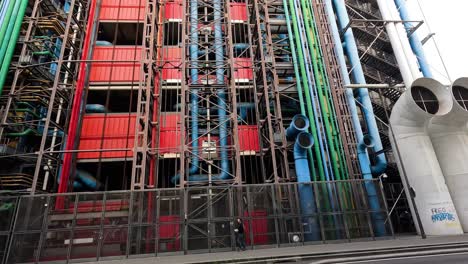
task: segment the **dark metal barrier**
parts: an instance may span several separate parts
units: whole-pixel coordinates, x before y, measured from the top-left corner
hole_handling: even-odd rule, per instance
[[[249,248],[295,246],[337,240],[349,241],[367,239],[375,239],[372,219],[379,216],[388,219],[386,226],[388,236],[394,236],[383,190],[380,181],[350,180],[348,181],[320,182],[305,184],[294,183],[214,187],[194,187],[183,189],[165,189],[145,191],[123,192],[77,193],[62,195],[42,195],[1,198],[1,213],[0,241],[3,263],[25,263],[29,262],[50,263],[65,263],[69,260],[90,261],[170,254],[185,254],[201,252],[235,251],[234,221],[238,218],[244,219],[246,242]],[[306,215],[301,213],[299,188],[313,188],[315,203],[317,209],[314,214]],[[370,184],[376,186],[381,210],[373,211],[368,206],[366,188]],[[54,207],[58,196],[65,200],[65,208],[58,210]],[[315,232],[321,241],[306,241],[308,235]],[[318,223],[317,229],[307,225],[312,222]]]

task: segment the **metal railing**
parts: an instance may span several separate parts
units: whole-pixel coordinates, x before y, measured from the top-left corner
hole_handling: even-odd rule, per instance
[[[234,222],[238,217],[244,220],[247,245],[251,248],[293,246],[337,240],[348,241],[367,239],[375,239],[373,219],[387,219],[386,226],[388,236],[394,236],[381,182],[376,179],[308,183],[304,184],[294,183],[215,187],[194,187],[182,189],[165,189],[146,191],[129,191],[41,195],[0,198],[0,247],[2,263],[52,263],[56,261],[93,261],[120,258],[129,258],[142,255],[153,256],[169,253],[180,254],[227,251],[235,250]],[[317,209],[314,214],[304,215],[301,209],[301,191],[310,187],[314,194],[315,203]],[[367,201],[367,189],[373,185],[380,204],[380,210],[371,210]],[[307,235],[314,232],[319,235],[322,241],[304,241]],[[61,209],[54,207],[58,197],[62,197],[65,206]],[[316,222],[318,229],[309,228],[306,223]]]

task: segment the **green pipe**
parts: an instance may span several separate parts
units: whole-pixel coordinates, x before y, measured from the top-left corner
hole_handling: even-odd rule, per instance
[[[315,142],[319,142],[317,134],[317,128],[315,124],[315,119],[314,114],[312,108],[312,103],[310,93],[310,89],[307,78],[306,68],[304,62],[304,57],[302,49],[298,48],[297,51],[298,59],[300,67],[300,71],[302,83],[305,91],[304,93],[306,98],[307,111],[307,115],[310,121],[310,128]],[[294,37],[296,44],[299,48],[301,45],[299,34],[299,30],[297,22],[297,14],[296,14],[293,0],[289,0],[289,3],[291,12],[291,16],[294,32]],[[318,174],[321,181],[325,181],[325,177],[323,165],[321,162],[317,162]],[[319,161],[322,159],[319,147],[319,144],[313,144],[314,151],[316,158],[315,160]],[[314,173],[314,181],[317,179]]]
[[[28,135],[32,134],[36,134],[36,131],[30,128],[27,129],[21,132],[6,133],[5,136],[10,137],[19,137]]]
[[[16,109],[13,111],[18,112],[25,112],[29,113],[33,115],[37,118],[40,118],[40,116],[32,110],[30,109],[24,108],[20,108],[22,109]]]
[[[324,99],[323,89],[325,89],[323,79],[324,76],[319,71],[317,59],[316,48],[316,43],[314,38],[311,33],[313,32],[311,28],[312,19],[310,16],[309,10],[306,5],[305,0],[300,1],[303,11],[304,21],[306,32],[307,41],[309,46],[309,50],[313,66],[313,70],[315,77],[316,88],[318,93],[318,98],[320,106],[322,110],[322,114],[326,136],[330,153],[332,167],[336,180],[342,180],[343,178],[341,174],[338,166],[339,162],[337,159],[337,152],[335,147],[335,143],[332,136],[332,128],[330,122],[330,113],[328,105]]]
[[[337,118],[337,114],[331,92],[329,79],[325,69],[325,62],[324,60],[322,46],[318,44],[318,51],[320,55],[319,56],[321,63],[321,71],[325,78],[324,79],[327,87],[326,92],[326,96],[328,101],[331,108],[332,115],[331,116],[331,123],[334,131],[333,136],[336,143],[336,148],[339,156],[340,164],[340,169],[343,175],[343,179],[349,179],[349,175],[344,148],[343,142],[341,136]],[[319,35],[316,23],[314,25],[315,36],[316,35],[319,40]],[[312,11],[312,21],[316,21],[314,14]]]
[[[3,43],[5,36],[6,31],[9,24],[15,3],[15,2],[16,1],[12,0],[9,3],[9,4],[6,11],[5,18],[1,26],[0,27],[0,44]],[[2,61],[1,59],[0,61]]]
[[[20,1],[16,1],[14,5],[13,12],[9,20],[5,33],[5,37],[4,37],[2,42],[0,42],[0,60],[3,64],[8,45],[12,35],[16,21],[17,16],[20,5]]]
[[[336,112],[334,104],[332,98],[329,80],[325,68],[325,63],[322,48],[319,41],[321,35],[318,33],[317,24],[312,7],[310,1],[306,2],[310,11],[312,28],[313,34],[315,36],[316,48],[319,70],[323,77],[323,80],[327,89],[324,90],[326,99],[331,112],[330,117],[330,121],[332,128],[332,133],[333,139],[337,152],[340,172],[342,176],[342,179],[348,179],[349,177],[345,160],[346,158],[344,153],[344,149],[340,134],[336,117]]]
[[[296,79],[296,84],[300,105],[301,114],[306,115],[305,103],[304,100],[302,87],[301,82],[301,77],[299,73],[297,56],[296,53],[296,48],[294,43],[293,34],[289,17],[290,15],[288,5],[286,0],[283,0],[283,4],[285,11],[286,22],[288,31],[291,52],[292,56],[294,71]],[[308,152],[311,174],[311,180],[316,180],[317,175],[316,174],[316,170],[313,157],[312,149],[310,148],[306,151]],[[314,120],[310,120],[310,122],[314,122]]]
[[[16,105],[17,105],[30,108],[32,109],[36,108],[34,106],[27,102],[26,102],[20,101],[22,102],[17,102]]]
[[[31,53],[34,55],[48,55],[52,56],[52,53],[49,51],[38,51],[36,52]]]
[[[6,55],[2,63],[2,66],[0,72],[0,95],[2,94],[3,90],[4,83],[5,83],[9,68],[15,49],[17,40],[19,36],[21,29],[22,23],[25,13],[26,9],[28,5],[28,0],[22,0],[20,8],[18,13],[13,31],[13,35],[11,36],[9,44],[7,50]]]

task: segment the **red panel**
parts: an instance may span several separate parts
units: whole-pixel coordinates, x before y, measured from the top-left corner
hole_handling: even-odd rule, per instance
[[[166,2],[165,6],[164,15],[165,20],[174,21],[174,20],[181,21],[182,21],[183,16],[183,12],[182,3],[180,2]]]
[[[177,153],[181,152],[181,138],[182,134],[180,131],[172,130],[162,130],[162,128],[160,132],[159,143],[159,153],[163,154],[170,153]]]
[[[145,11],[145,0],[102,0],[101,8],[99,16],[99,20],[126,21],[138,21],[144,19]]]
[[[160,120],[160,126],[159,149],[159,153],[163,154],[168,153],[177,153],[181,152],[181,138],[182,134],[180,130],[180,125],[178,124],[180,120],[180,113],[173,112],[175,113],[165,113],[161,115]]]
[[[180,118],[180,113],[178,112],[171,112],[173,113],[165,112],[167,113],[162,113],[160,119],[160,123],[161,129],[176,129],[178,126],[179,128]]]
[[[159,231],[159,236],[160,240],[164,240],[167,239],[166,248],[159,250],[166,251],[176,251],[180,249],[180,226],[178,222],[180,220],[179,216],[160,216],[159,219],[160,224]],[[164,241],[159,242],[160,247]]]
[[[129,83],[139,81],[140,75],[140,63],[137,62],[141,60],[141,46],[99,46],[94,48],[93,56],[93,60],[99,61],[99,60],[104,62],[96,62],[92,63],[90,74],[90,82],[100,83],[98,82],[113,83]]]
[[[85,115],[83,119],[83,123],[80,140],[79,150],[110,149],[132,149],[134,145],[135,127],[136,118],[134,114],[130,115],[126,114],[109,114],[104,118],[104,114],[93,114],[91,115]],[[102,152],[102,158],[116,158],[133,157],[133,151],[110,151],[108,152]],[[100,157],[100,152],[80,152],[78,155],[78,159],[96,159]],[[105,128],[103,131],[104,125],[105,122]]]
[[[257,126],[253,125],[239,125],[238,128],[239,139],[240,147],[240,151],[251,151],[260,152],[260,148],[258,130]]]
[[[267,215],[266,211],[262,210],[253,211],[250,215],[253,219],[252,220],[253,243],[255,245],[268,244],[268,228]],[[244,223],[245,229],[245,233],[246,243],[250,245],[251,244],[250,235],[250,225],[247,219]],[[249,216],[249,213],[245,210],[244,214],[245,218]]]
[[[230,3],[230,11],[231,21],[239,22],[243,21],[247,21],[248,17],[247,16],[247,7],[246,3]]]
[[[248,81],[253,80],[253,67],[252,60],[249,58],[234,58],[234,68],[235,70],[234,75],[234,79],[237,81],[241,80],[242,81]]]
[[[162,79],[167,81],[168,80],[181,80],[182,78],[181,65],[182,61],[181,60],[182,48],[178,47],[165,47],[162,52],[163,52],[162,58],[163,62]]]

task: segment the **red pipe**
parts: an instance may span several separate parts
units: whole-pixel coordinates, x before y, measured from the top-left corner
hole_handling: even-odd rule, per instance
[[[78,125],[80,116],[81,105],[82,99],[86,76],[86,61],[89,54],[91,41],[91,33],[93,29],[96,4],[96,0],[91,0],[90,9],[85,34],[86,34],[82,51],[82,55],[78,75],[74,98],[73,97],[72,111],[69,124],[68,134],[66,142],[65,149],[67,151],[73,150]],[[63,163],[61,173],[58,190],[58,193],[64,193],[68,191],[68,186],[70,170],[73,156],[73,153],[69,152],[65,152],[63,159]],[[64,197],[58,196],[56,203],[56,209],[64,209]]]

